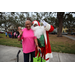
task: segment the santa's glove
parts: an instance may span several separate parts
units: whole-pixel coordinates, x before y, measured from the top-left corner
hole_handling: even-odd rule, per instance
[[[46,26],[48,23],[43,20],[43,21],[40,22],[43,23],[43,26]]]

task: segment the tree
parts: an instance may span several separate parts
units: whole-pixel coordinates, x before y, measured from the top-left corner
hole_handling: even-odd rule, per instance
[[[59,25],[58,31],[58,35],[56,36],[61,37],[62,37],[62,33],[63,21],[64,12],[57,12],[57,17]]]
[[[62,37],[62,27],[65,26],[71,28],[71,25],[75,26],[75,18],[73,18],[72,14],[75,14],[75,12],[67,12],[69,13],[61,12],[57,12],[57,24],[59,24],[58,29],[58,35],[56,36],[61,37]],[[63,24],[64,24],[64,25],[63,26]]]
[[[25,18],[23,14],[17,14],[19,13],[13,12],[9,12],[9,16],[7,11],[7,14],[6,12],[5,12],[1,12],[0,22],[1,26],[3,23],[3,26],[5,29],[6,32],[8,28],[13,25],[17,28],[19,26],[23,26],[24,28],[25,22]],[[17,15],[14,14],[16,13]]]
[[[0,12],[0,25],[1,27],[3,23],[5,25],[3,26],[7,29],[4,30],[8,29],[11,25],[14,25],[16,27],[20,26],[23,27],[25,26],[25,22],[27,19],[33,21],[34,20],[38,20],[40,22],[42,20],[44,20],[55,27],[58,27],[58,36],[61,37],[62,35],[62,27],[65,26],[70,28],[71,27],[75,27],[75,23],[74,20],[75,22],[75,17],[74,17],[71,15],[75,12],[67,12],[69,13],[61,12]],[[58,16],[56,18],[54,15],[54,14]]]
[[[59,23],[58,28],[58,35],[56,36],[61,37],[62,37],[62,30],[64,20],[63,22],[64,19],[65,21],[66,16],[68,16],[73,13],[75,13],[75,12],[70,12],[65,14],[65,12],[57,12],[57,21],[56,19],[57,23],[58,25]],[[52,12],[51,11],[51,13],[52,13]]]
[[[57,35],[58,37],[62,37],[62,28],[63,26],[67,26],[70,28],[75,26],[75,18],[71,15],[75,12],[67,12],[69,13],[61,12],[50,12],[49,16],[45,17],[44,20],[48,22],[48,23],[53,25],[53,26],[58,28],[58,33],[57,31],[58,34]],[[57,17],[53,17],[54,13],[57,14]],[[66,19],[66,17],[67,17],[67,18]],[[71,26],[69,26],[69,25],[70,25]]]
[[[68,28],[68,33],[72,32],[72,28],[74,28],[75,24],[75,17],[72,16],[74,15],[70,14],[69,15],[65,17],[64,22],[63,24],[65,25],[63,26]]]

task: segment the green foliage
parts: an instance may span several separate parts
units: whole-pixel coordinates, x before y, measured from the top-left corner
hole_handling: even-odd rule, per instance
[[[25,21],[28,19],[32,21],[34,20],[38,20],[40,22],[42,20],[44,20],[55,27],[59,27],[59,20],[57,20],[63,18],[63,26],[67,27],[71,27],[71,25],[74,25],[72,27],[75,27],[75,16],[74,18],[72,14],[75,14],[74,12],[67,12],[69,13],[62,12],[0,12],[0,25],[1,27],[3,23],[4,25],[2,26],[6,29],[7,29],[12,25],[14,25],[16,27],[20,26],[23,27],[25,26]],[[62,14],[64,14],[63,16],[62,18]],[[58,13],[58,15],[56,14]]]

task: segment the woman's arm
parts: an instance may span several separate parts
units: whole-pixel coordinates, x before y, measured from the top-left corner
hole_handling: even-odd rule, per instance
[[[18,39],[18,41],[21,41],[21,36],[19,36]]]
[[[39,51],[40,48],[40,50],[42,49],[38,46],[38,42],[36,38],[34,41],[35,41],[36,46]]]
[[[38,42],[36,38],[34,41],[35,41],[36,46],[38,46]]]
[[[22,29],[19,27],[18,26],[18,31],[20,35],[19,34],[18,41],[21,41],[21,37],[23,33]]]

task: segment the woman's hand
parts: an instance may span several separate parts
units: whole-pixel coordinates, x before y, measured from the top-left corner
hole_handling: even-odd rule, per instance
[[[40,50],[41,52],[41,48],[38,46],[38,42],[36,38],[35,41],[34,39],[38,52]]]
[[[37,48],[38,51],[41,50],[41,49],[38,45]]]
[[[23,32],[21,28],[21,27],[18,27],[18,30],[21,37]]]

